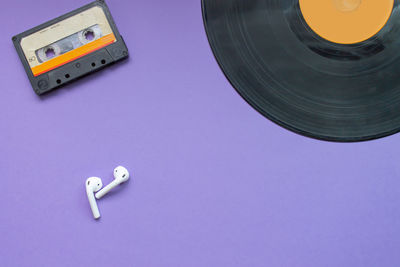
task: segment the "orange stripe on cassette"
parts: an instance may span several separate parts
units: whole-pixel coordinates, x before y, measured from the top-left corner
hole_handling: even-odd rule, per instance
[[[34,76],[38,76],[49,71],[66,64],[77,59],[111,44],[116,41],[114,34],[109,34],[94,41],[84,45],[74,50],[68,52],[32,68],[31,69]]]

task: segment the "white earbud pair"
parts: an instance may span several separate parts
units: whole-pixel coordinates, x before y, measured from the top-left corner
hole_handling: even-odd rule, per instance
[[[89,202],[94,218],[96,219],[100,218],[100,213],[97,205],[96,198],[100,199],[116,186],[121,184],[125,182],[129,179],[129,173],[127,169],[121,166],[119,166],[114,169],[113,175],[114,173],[114,180],[109,184],[102,189],[103,184],[101,179],[97,177],[91,177],[86,180],[86,191]]]

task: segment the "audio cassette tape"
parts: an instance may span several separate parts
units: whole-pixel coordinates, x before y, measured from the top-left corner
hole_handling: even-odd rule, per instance
[[[29,30],[17,35],[12,38],[14,45],[36,94],[41,95],[72,81],[103,68],[128,57],[128,49],[114,22],[110,12],[104,0],[98,0],[83,7]]]

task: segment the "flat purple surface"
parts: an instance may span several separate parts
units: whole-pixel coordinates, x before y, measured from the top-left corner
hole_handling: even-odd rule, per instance
[[[317,141],[290,132],[268,121],[247,105],[231,87],[220,70],[209,47],[202,23],[200,0],[107,1],[111,11],[131,53],[131,60],[105,70],[55,92],[42,99],[34,94],[11,41],[13,35],[84,5],[86,1],[23,0],[3,2],[0,13],[1,87],[0,110],[0,266],[130,266],[163,267],[267,267],[400,267],[400,134],[368,143],[340,144]],[[98,202],[102,217],[99,221],[93,220],[85,193],[84,180],[90,176],[101,176],[105,185],[112,180],[112,169],[121,163],[134,174],[130,182]]]

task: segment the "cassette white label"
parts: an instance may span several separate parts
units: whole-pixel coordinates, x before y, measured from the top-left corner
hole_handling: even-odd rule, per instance
[[[65,64],[116,41],[114,34],[102,8],[98,7],[94,7],[66,19],[37,32],[25,37],[21,41],[21,47],[29,64],[34,76],[37,76]]]

